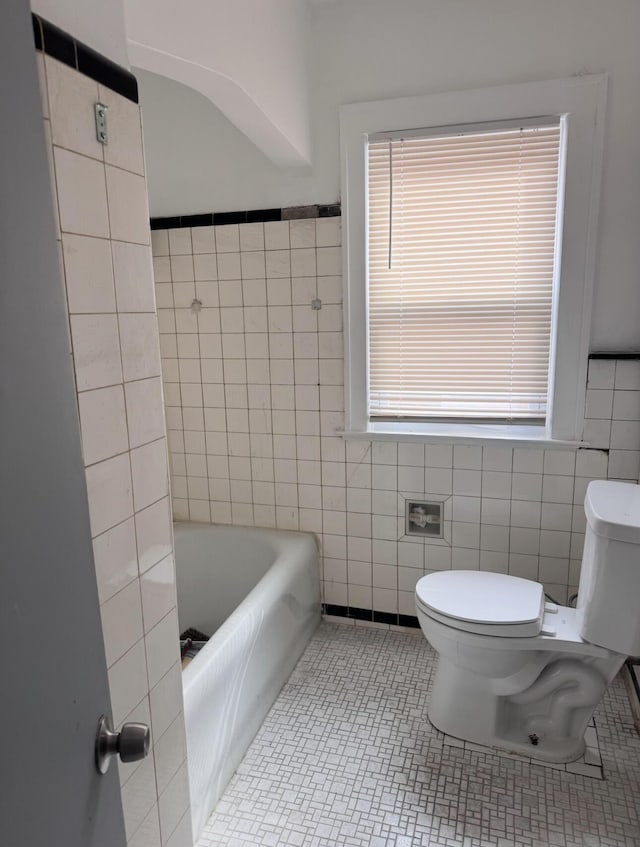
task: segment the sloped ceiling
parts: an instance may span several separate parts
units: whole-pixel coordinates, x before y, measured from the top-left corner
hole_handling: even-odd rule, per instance
[[[274,163],[283,167],[307,167],[310,163],[310,153],[308,45],[309,9],[305,0],[194,0],[180,5],[173,0],[124,0],[129,59],[132,66],[165,76],[189,86],[205,96]]]

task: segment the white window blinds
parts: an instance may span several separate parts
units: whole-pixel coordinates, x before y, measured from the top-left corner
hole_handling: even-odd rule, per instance
[[[561,122],[551,117],[535,124],[461,130],[454,127],[435,135],[428,131],[371,136],[368,143],[368,272],[369,414],[372,419],[419,418],[447,420],[527,421],[544,423],[546,413],[552,319],[561,140]]]

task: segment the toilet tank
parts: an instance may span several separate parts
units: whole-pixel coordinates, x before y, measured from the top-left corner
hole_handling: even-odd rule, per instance
[[[587,524],[577,606],[577,621],[580,633],[586,641],[625,655],[640,655],[640,486],[629,483],[599,480],[589,483],[585,499],[585,509]]]

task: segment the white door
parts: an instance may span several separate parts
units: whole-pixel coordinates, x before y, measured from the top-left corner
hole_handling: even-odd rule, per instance
[[[0,30],[0,845],[15,847],[124,847],[125,836],[116,763],[101,777],[94,766],[94,740],[99,717],[110,708],[74,388],[69,351],[68,329],[55,232],[28,0],[4,0]]]

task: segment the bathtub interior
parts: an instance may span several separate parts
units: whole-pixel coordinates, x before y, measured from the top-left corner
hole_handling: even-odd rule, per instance
[[[180,632],[192,627],[211,637],[258,583],[270,568],[278,556],[278,552],[267,535],[248,532],[227,532],[222,528],[214,528],[210,525],[199,527],[193,524],[178,524],[174,524],[178,615]]]

